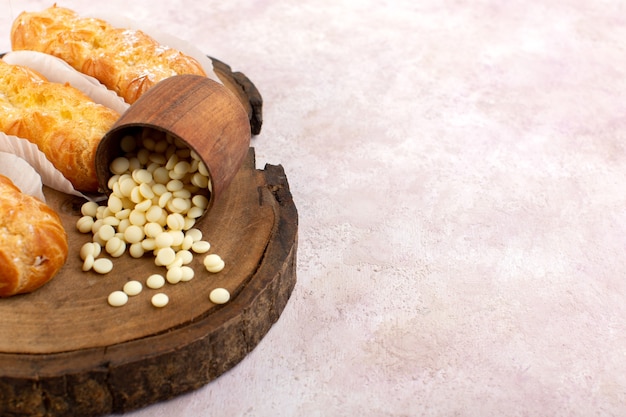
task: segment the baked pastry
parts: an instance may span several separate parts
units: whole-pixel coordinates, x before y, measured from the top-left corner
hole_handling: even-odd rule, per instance
[[[0,59],[0,131],[6,134],[20,137],[36,144],[51,162],[73,185],[77,190],[88,192],[97,191],[98,187],[95,164],[96,149],[101,139],[119,117],[118,113],[93,101],[86,95],[69,85],[48,82],[42,75],[24,66],[10,65]]]
[[[5,297],[17,294],[31,292],[48,282],[63,267],[68,255],[68,247],[67,236],[60,219],[56,212],[46,204],[36,198],[21,192],[8,177],[0,175],[0,297]]]
[[[123,98],[127,103],[132,104],[147,90],[160,81],[173,75],[190,74],[206,76],[201,64],[195,59],[179,51],[162,45],[141,31],[128,29],[116,28],[101,19],[81,17],[70,9],[54,6],[39,12],[23,12],[14,21],[11,31],[12,50],[33,50],[46,53],[61,58],[77,70],[93,77]]]

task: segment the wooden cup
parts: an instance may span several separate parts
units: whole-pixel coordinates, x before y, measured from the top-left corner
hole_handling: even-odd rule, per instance
[[[198,154],[207,167],[213,191],[209,195],[209,209],[227,188],[243,163],[250,144],[251,130],[247,114],[237,97],[224,86],[208,78],[194,75],[180,75],[171,77],[161,82],[149,90],[127,110],[101,140],[96,152],[96,169],[100,188],[106,193],[110,193],[107,183],[111,175],[109,164],[117,157],[123,155],[120,145],[122,138],[128,134],[135,135],[145,128],[149,128],[169,134],[182,141]]]

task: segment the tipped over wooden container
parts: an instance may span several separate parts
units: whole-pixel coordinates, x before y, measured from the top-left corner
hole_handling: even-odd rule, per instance
[[[207,168],[211,185],[211,191],[209,197],[209,209],[228,187],[241,166],[250,146],[251,130],[248,115],[238,98],[223,85],[208,78],[194,75],[180,75],[166,79],[149,90],[124,113],[104,137],[98,147],[96,154],[96,168],[100,189],[109,194],[108,181],[111,177],[110,164],[115,158],[124,155],[121,145],[122,139],[128,135],[136,136],[146,129],[152,129],[168,134],[184,143],[196,152]]]

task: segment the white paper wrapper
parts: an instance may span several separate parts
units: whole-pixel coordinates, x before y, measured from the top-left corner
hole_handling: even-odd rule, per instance
[[[0,152],[12,154],[26,162],[40,177],[39,181],[48,187],[67,194],[79,196],[88,199],[92,200],[92,198],[85,195],[74,188],[70,181],[65,178],[61,172],[54,167],[54,166],[38,148],[36,145],[24,139],[14,136],[4,134],[0,131]],[[9,172],[13,171],[13,175],[20,177],[22,166],[5,165],[3,160],[0,164],[3,171]]]
[[[45,203],[45,198],[42,187],[42,179],[35,169],[25,160],[12,153],[0,152],[0,175],[7,177],[19,188],[21,192],[37,198]]]
[[[221,84],[219,77],[215,74],[212,61],[207,55],[192,44],[184,40],[163,31],[145,22],[141,22],[118,14],[114,14],[104,11],[95,9],[82,14],[82,16],[100,19],[105,21],[114,27],[119,28],[123,28],[142,31],[162,45],[175,49],[183,53],[196,59],[201,65],[206,73],[207,77]]]
[[[59,58],[44,53],[33,51],[13,51],[6,54],[2,59],[9,64],[24,66],[33,69],[41,74],[50,81],[63,84],[68,83],[88,96],[95,102],[105,106],[114,110],[121,114],[125,112],[129,105],[113,91],[109,90],[95,78],[81,73]]]

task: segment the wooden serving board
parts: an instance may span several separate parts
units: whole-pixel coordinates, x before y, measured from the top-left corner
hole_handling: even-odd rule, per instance
[[[250,148],[247,158],[228,189],[197,226],[212,245],[210,253],[218,253],[226,262],[225,270],[216,274],[208,273],[202,263],[204,255],[196,255],[192,265],[196,273],[194,279],[158,290],[146,288],[122,307],[109,307],[106,296],[130,280],[144,281],[152,273],[165,273],[164,268],[155,266],[152,256],[135,259],[126,254],[114,260],[114,270],[106,275],[82,271],[79,248],[92,237],[79,233],[75,227],[83,200],[46,189],[47,202],[60,214],[69,238],[70,252],[67,263],[52,281],[33,293],[0,300],[0,415],[4,417],[19,416],[93,416],[130,411],[196,389],[219,376],[240,362],[260,341],[280,315],[288,300],[296,281],[297,213],[283,168],[267,164],[262,171],[255,168],[254,149]],[[223,306],[209,302],[209,291],[218,287],[229,289],[232,300]],[[159,309],[152,306],[150,300],[156,292],[165,292],[171,300],[167,306]],[[255,116],[260,130],[260,116]]]

